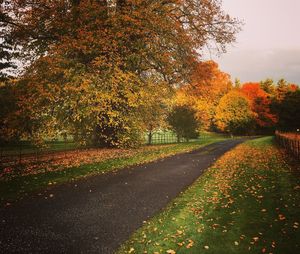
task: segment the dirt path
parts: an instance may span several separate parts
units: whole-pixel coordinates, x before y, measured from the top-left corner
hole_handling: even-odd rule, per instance
[[[0,253],[113,253],[118,247],[123,242],[146,220],[154,215],[167,205],[170,201],[191,184],[218,158],[226,152],[245,140],[228,140],[207,146],[189,153],[177,155],[154,162],[104,175],[91,177],[71,183],[49,188],[43,195],[29,197],[9,207],[0,209]]]

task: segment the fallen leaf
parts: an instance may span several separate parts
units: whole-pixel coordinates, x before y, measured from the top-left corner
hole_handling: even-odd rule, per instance
[[[177,234],[180,235],[184,232],[180,230],[177,230]]]
[[[165,252],[168,254],[176,254],[176,252],[174,250],[170,249]]]
[[[187,249],[191,248],[194,244],[195,243],[191,240],[189,240],[189,242],[187,246],[186,247]]]

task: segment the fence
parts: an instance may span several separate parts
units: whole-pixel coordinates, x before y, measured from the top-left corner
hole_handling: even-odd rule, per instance
[[[35,145],[28,141],[20,141],[13,143],[6,144],[2,142],[0,145],[0,170],[8,166],[19,166],[30,163],[35,164],[54,160],[56,158],[65,158],[69,156],[74,153],[94,147],[80,147],[71,139],[58,139],[60,140],[46,142],[46,145],[42,148]],[[160,130],[152,133],[151,144],[168,144],[177,143],[178,141],[177,137],[175,133],[169,130]],[[149,136],[145,134],[144,144],[149,144]],[[208,138],[204,135],[200,135],[201,139]],[[185,139],[181,139],[180,142],[185,142]],[[195,141],[194,139],[189,141]]]
[[[297,158],[299,161],[300,159],[300,135],[297,133],[285,133],[277,131],[276,131],[275,135],[276,139],[276,142],[281,146],[290,154]]]
[[[165,144],[174,143],[178,141],[177,138],[176,134],[170,131],[160,131],[156,132],[153,132],[151,138],[151,140],[149,140],[149,135],[148,133],[145,137],[145,143],[148,144]]]
[[[58,141],[46,142],[46,144],[43,148],[36,146],[29,142],[23,141],[7,144],[0,144],[0,168],[6,165],[11,165],[22,164],[23,162],[28,160],[38,162],[46,160],[51,160],[54,155],[58,153],[65,155],[67,151],[74,150],[78,149],[77,145],[72,141],[68,140]]]

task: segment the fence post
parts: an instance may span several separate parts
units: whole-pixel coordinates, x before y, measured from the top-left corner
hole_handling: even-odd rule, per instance
[[[1,145],[0,152],[0,162],[2,162],[3,153],[3,149]]]
[[[19,140],[19,164],[23,163],[22,162],[22,141]]]

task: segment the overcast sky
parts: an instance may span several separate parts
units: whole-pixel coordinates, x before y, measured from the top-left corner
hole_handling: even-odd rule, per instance
[[[232,16],[240,19],[244,21],[243,31],[238,34],[237,41],[233,47],[228,47],[228,52],[224,54],[219,58],[215,56],[211,57],[220,64],[220,68],[227,73],[231,74],[232,78],[240,78],[242,82],[251,81],[259,81],[268,77],[277,80],[282,77],[286,79],[290,82],[300,84],[300,0],[223,0],[223,9]]]

